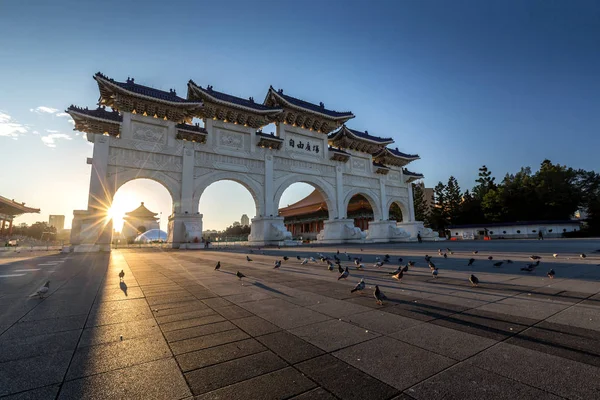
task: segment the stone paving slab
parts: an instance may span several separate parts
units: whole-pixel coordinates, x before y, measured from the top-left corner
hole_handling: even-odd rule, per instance
[[[398,390],[382,382],[336,358],[330,355],[324,355],[319,357],[306,361],[295,366],[298,370],[318,383],[322,387],[336,396],[343,399],[354,400],[362,400],[366,399],[375,400],[381,400],[388,399],[399,392]]]
[[[242,381],[280,369],[284,368],[288,365],[273,353],[268,351],[263,352],[243,357],[230,361],[185,373],[186,379],[194,395],[202,394]]]
[[[252,336],[259,336],[279,331],[282,329],[257,316],[251,316],[249,317],[234,319],[230,321],[248,334]]]
[[[324,354],[324,352],[318,348],[294,335],[288,332],[283,331],[257,337],[258,341],[289,363],[293,364]]]
[[[322,388],[318,388],[314,389],[297,396],[292,397],[291,400],[333,400],[337,399],[333,395]]]
[[[333,353],[338,358],[385,383],[402,391],[456,363],[456,361],[388,337],[381,337],[376,339],[349,347]]]
[[[170,347],[174,355],[177,355],[192,351],[199,350],[223,344],[242,340],[250,338],[246,333],[238,329],[234,329],[223,332],[216,333],[170,343]]]
[[[60,400],[83,399],[105,399],[109,400],[134,399],[155,399],[160,400],[183,399],[191,396],[191,392],[175,361],[171,359],[162,359],[119,370],[91,376],[86,378],[65,382],[58,398]]]
[[[4,400],[38,400],[55,399],[59,391],[60,385],[56,384],[48,386],[23,392],[16,394],[7,396],[1,398]]]
[[[81,330],[74,330],[35,336],[27,336],[20,338],[9,340],[2,340],[0,337],[0,363],[8,361],[21,359],[43,355],[52,356],[52,353],[69,350],[74,350],[81,334]]]
[[[557,400],[562,398],[484,370],[465,363],[454,366],[414,386],[406,391],[412,398],[423,400],[441,400],[456,399],[475,400],[486,399],[501,400],[526,399],[535,400],[540,399]]]
[[[291,333],[308,342],[328,352],[372,339],[381,335],[375,332],[371,332],[360,327],[338,320],[330,320],[324,322],[316,323],[290,330]]]
[[[413,319],[377,310],[373,310],[357,314],[356,314],[343,318],[342,320],[361,327],[367,330],[384,334],[391,334],[420,324],[423,322]]]
[[[15,339],[27,336],[34,336],[65,331],[83,329],[86,319],[86,315],[78,315],[74,316],[46,319],[42,321],[17,322],[2,334],[1,339],[6,340]]]
[[[199,400],[215,400],[219,399],[238,400],[250,399],[257,400],[285,399],[300,393],[305,392],[315,387],[315,383],[308,379],[296,370],[292,368],[286,368],[263,375],[199,396],[194,399]],[[313,399],[319,399],[316,397],[309,397]]]
[[[426,323],[403,330],[389,336],[399,340],[456,360],[463,360],[497,343],[497,341],[480,336],[474,335],[456,330],[447,328],[429,323]]]
[[[52,354],[52,356],[45,355],[0,363],[0,396],[11,394],[36,388],[56,383],[60,383],[63,379],[68,366],[71,359],[72,351],[64,351]]]
[[[210,334],[213,334],[230,330],[237,329],[235,325],[229,321],[225,320],[223,321],[187,328],[164,332],[164,335],[168,342],[173,342],[181,340],[189,339]]]
[[[153,318],[130,322],[106,325],[84,329],[79,339],[78,347],[83,347],[107,343],[120,341],[122,336],[124,340],[146,336],[159,335],[161,331]]]
[[[75,353],[71,362],[67,375],[67,379],[72,379],[123,368],[171,356],[169,349],[161,335],[153,335],[155,336],[142,337],[111,343],[79,348]]]
[[[183,372],[187,372],[193,370],[243,357],[249,355],[266,351],[268,349],[254,339],[248,339],[217,346],[201,350],[185,353],[176,357],[177,360]]]
[[[559,396],[570,398],[586,399],[597,398],[600,392],[600,383],[597,378],[600,373],[600,368],[547,354],[504,343],[501,343],[469,360],[470,363],[478,367],[512,379],[537,388],[545,390]]]

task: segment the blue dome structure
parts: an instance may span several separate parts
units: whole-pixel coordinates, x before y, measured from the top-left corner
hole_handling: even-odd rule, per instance
[[[141,243],[162,242],[166,242],[167,238],[167,233],[159,229],[151,229],[139,235],[134,239],[134,243]]]

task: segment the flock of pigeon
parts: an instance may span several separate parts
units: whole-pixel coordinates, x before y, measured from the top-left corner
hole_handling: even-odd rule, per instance
[[[342,267],[339,249],[335,255],[331,258],[320,253],[318,254],[318,258],[322,263],[326,263],[329,271],[334,271],[337,265],[338,276],[337,280],[347,279],[350,274],[348,266]],[[399,257],[398,262],[399,265],[395,271],[389,273],[391,277],[401,282],[405,273],[407,273],[410,267],[415,267],[415,261],[409,261],[403,266],[403,259]],[[522,271],[531,272],[540,264],[541,256],[531,255],[530,259],[532,262],[521,268]],[[433,262],[431,256],[425,255],[424,261],[427,262],[433,278],[438,278],[439,270]],[[346,252],[345,255],[348,261],[353,261],[357,270],[364,270],[365,267],[361,257],[353,257]],[[382,292],[377,284],[375,285],[373,295],[376,300],[377,304],[382,305],[386,297]],[[383,258],[375,257],[376,261],[373,267],[378,268],[390,263],[390,257],[387,253]],[[366,288],[366,284],[363,278],[362,278],[351,291],[351,293],[357,292],[361,292]],[[313,257],[304,257],[296,256],[301,265],[305,265],[310,262],[315,263],[319,262]],[[439,248],[438,255],[446,259],[455,253],[448,248],[445,253]],[[472,286],[479,286],[479,279],[472,273],[468,279]],[[509,264],[513,264],[512,260],[508,259],[501,261],[497,261],[492,264],[495,268],[501,267],[504,263]],[[282,265],[282,261],[288,261],[289,257],[285,256],[281,259],[275,260],[274,269],[279,269]],[[550,279],[554,278],[556,274],[554,270],[550,269],[547,274]],[[469,258],[467,266],[471,266],[477,261],[473,258]],[[238,270],[236,275],[240,280],[246,276]],[[215,270],[219,270],[221,266],[220,260],[215,266]],[[246,256],[247,263],[253,261],[247,254]],[[493,262],[493,256],[489,255],[488,260]],[[585,259],[586,255],[582,253],[579,257]],[[558,254],[553,254],[553,258],[558,258]],[[478,254],[478,251],[473,251],[473,254]]]

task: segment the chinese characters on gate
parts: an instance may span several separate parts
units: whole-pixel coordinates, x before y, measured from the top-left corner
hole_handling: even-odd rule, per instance
[[[302,141],[298,141],[296,145],[296,143],[294,139],[289,139],[289,146],[293,148],[294,147],[305,150],[305,151],[319,153],[319,145],[312,145],[312,147],[309,141],[307,141],[305,145]]]

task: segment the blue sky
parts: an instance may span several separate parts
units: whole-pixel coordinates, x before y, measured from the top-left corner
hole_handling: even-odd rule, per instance
[[[348,125],[377,135],[394,137],[399,148],[422,157],[408,168],[425,174],[427,187],[454,174],[463,189],[472,187],[479,167],[485,163],[498,178],[523,166],[537,167],[544,158],[578,168],[597,169],[600,144],[600,3],[596,1],[269,1],[168,2],[138,1],[32,1],[4,2],[0,5],[0,148],[1,194],[43,209],[41,215],[25,216],[17,221],[30,222],[47,218],[48,214],[66,214],[69,226],[73,209],[85,209],[90,171],[84,160],[91,155],[91,145],[73,130],[68,118],[59,114],[69,105],[94,106],[99,94],[92,76],[98,70],[119,81],[133,75],[139,83],[184,94],[188,80],[239,96],[263,99],[270,84],[289,94],[338,110],[350,110],[357,116]],[[228,192],[232,184],[220,184],[205,195],[215,199],[202,199],[205,228],[223,228],[245,212],[252,217],[254,206],[246,190],[238,186],[241,199]],[[135,197],[135,202],[144,201],[154,211],[168,215],[171,207],[166,190],[134,181],[129,198],[145,186],[144,198]],[[289,190],[282,202],[291,203],[309,190]],[[216,214],[216,203],[234,197],[227,212]]]

